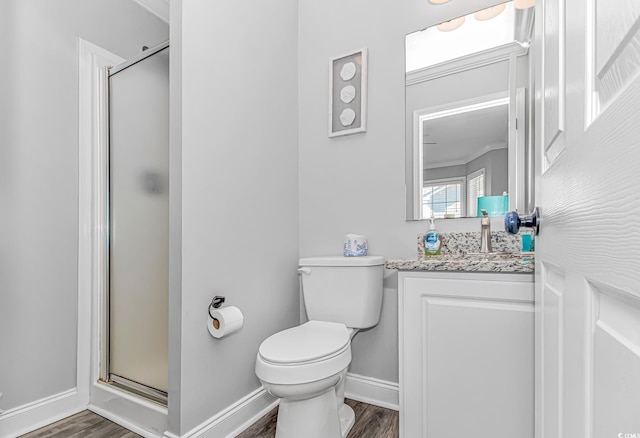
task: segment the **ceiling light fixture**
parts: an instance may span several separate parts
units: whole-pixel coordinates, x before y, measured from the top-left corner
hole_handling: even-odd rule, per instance
[[[481,21],[485,21],[493,18],[497,16],[505,10],[506,4],[503,3],[498,5],[481,10],[474,13],[475,19]]]
[[[441,4],[446,3],[451,0],[429,0],[429,3],[436,4]]]
[[[464,16],[460,17],[447,21],[441,23],[436,26],[438,30],[445,32],[453,31],[454,30],[459,28],[465,21],[465,17]]]
[[[527,9],[531,7],[535,6],[535,0],[514,0],[514,8],[517,9]]]

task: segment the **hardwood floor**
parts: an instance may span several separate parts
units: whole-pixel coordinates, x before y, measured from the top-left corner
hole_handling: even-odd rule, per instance
[[[141,436],[90,411],[86,410],[77,414],[54,423],[37,430],[21,436],[20,438],[130,438],[139,437]]]
[[[355,423],[347,438],[398,438],[399,434],[399,413],[395,411],[348,399],[344,402],[352,407],[355,413],[356,417]],[[275,429],[277,417],[277,407],[237,437],[238,438],[271,438],[275,437]]]
[[[22,436],[19,438],[132,438],[140,436],[90,411],[84,411]],[[347,438],[398,438],[399,412],[348,399],[345,399],[346,403],[353,408],[356,416],[356,421]],[[247,429],[236,438],[274,438],[275,434],[277,414],[277,407]]]
[[[399,412],[393,410],[347,399],[344,401],[355,410],[356,420],[354,425],[347,438],[399,438]]]

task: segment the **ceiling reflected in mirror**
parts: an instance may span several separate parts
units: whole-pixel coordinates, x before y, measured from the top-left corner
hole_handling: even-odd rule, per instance
[[[424,153],[423,166],[425,170],[450,166],[465,165],[494,149],[507,149],[508,131],[508,97],[503,97],[478,104],[430,114],[422,118],[423,146]]]

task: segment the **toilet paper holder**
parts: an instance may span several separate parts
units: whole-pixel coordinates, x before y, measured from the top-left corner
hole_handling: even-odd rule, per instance
[[[208,311],[209,315],[212,319],[216,320],[216,318],[212,315],[211,311],[212,307],[218,309],[216,308],[220,308],[225,301],[225,297],[223,296],[214,296],[209,306]]]
[[[213,319],[213,325],[215,329],[219,329],[220,327],[220,323],[218,319],[213,316],[211,312],[213,308],[218,309],[216,308],[220,308],[225,301],[225,297],[223,296],[214,296],[214,297],[211,302],[208,309],[209,316]]]
[[[224,296],[215,296],[209,304],[208,308],[207,325],[208,330],[212,337],[218,339],[231,334],[241,329],[244,323],[244,317],[241,311],[238,307],[232,305],[222,306],[226,300]]]

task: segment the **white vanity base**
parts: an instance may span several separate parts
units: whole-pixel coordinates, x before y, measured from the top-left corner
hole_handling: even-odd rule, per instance
[[[534,438],[534,287],[533,274],[453,272],[404,272],[399,272],[400,429],[400,438],[437,438],[447,436],[483,438]]]

